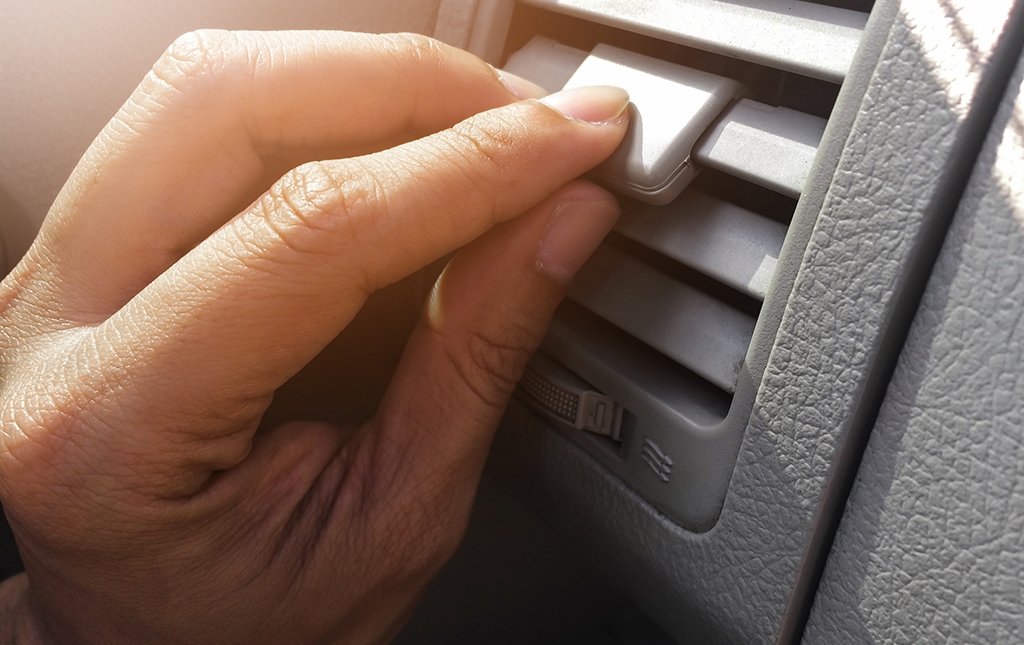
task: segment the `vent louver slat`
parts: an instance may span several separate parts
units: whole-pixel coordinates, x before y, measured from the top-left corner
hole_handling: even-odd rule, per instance
[[[794,198],[800,195],[827,123],[825,119],[782,107],[772,107],[743,98],[726,110],[715,125],[698,141],[693,150],[694,157],[701,163]]]
[[[691,188],[668,206],[653,206],[631,201],[625,208],[616,231],[631,239],[719,281],[758,300],[763,300],[786,234],[786,226],[723,200]]]
[[[668,41],[832,82],[842,82],[853,58],[867,19],[864,13],[793,0],[762,0],[756,3],[719,0],[651,0],[643,2],[624,2],[616,0],[524,0],[526,4],[579,17]]]
[[[671,277],[616,249],[605,246],[599,249],[576,277],[569,295],[573,300],[726,391],[733,392],[756,323],[753,318],[690,286]]]

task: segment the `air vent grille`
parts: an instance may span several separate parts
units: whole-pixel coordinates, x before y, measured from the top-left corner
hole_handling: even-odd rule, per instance
[[[653,268],[647,264],[608,245],[603,245],[578,274],[569,295],[573,300],[726,391],[733,392],[755,325],[754,319],[713,297]]]
[[[614,233],[580,272],[543,348],[546,354],[625,407],[633,417],[631,433],[617,453],[598,447],[582,433],[569,434],[665,513],[691,530],[707,530],[717,519],[758,381],[744,367],[759,315],[786,238],[788,225],[808,176],[840,86],[867,21],[867,13],[835,5],[864,7],[861,0],[835,0],[821,3],[773,0],[740,3],[715,0],[654,0],[642,3],[610,0],[526,0],[517,5],[507,37],[506,59],[539,36],[564,44],[563,61],[581,60],[599,42],[737,80],[745,92],[720,114],[692,148],[692,158],[705,170],[671,203],[658,207],[623,198],[623,216]],[[672,470],[655,469],[643,455],[658,454],[658,463],[672,461]]]
[[[753,299],[764,300],[786,233],[786,225],[706,193],[691,185],[672,205],[673,215],[665,218],[665,209],[632,201],[625,206],[623,215],[616,229],[619,233],[676,261],[711,277]]]

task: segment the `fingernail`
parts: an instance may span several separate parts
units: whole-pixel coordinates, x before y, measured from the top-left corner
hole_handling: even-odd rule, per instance
[[[534,83],[516,75],[506,71],[495,68],[494,69],[499,79],[508,91],[521,100],[532,99],[538,99],[547,95],[548,93],[545,89]]]
[[[624,89],[612,86],[590,86],[563,90],[540,99],[540,102],[554,109],[568,119],[597,124],[613,121],[622,115],[629,103],[629,95]]]
[[[562,285],[567,285],[615,224],[620,214],[620,207],[612,198],[588,201],[565,201],[556,208],[548,227],[541,240],[538,256],[538,264],[541,269]]]

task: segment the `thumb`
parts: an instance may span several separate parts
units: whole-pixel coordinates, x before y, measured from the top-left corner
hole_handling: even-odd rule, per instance
[[[459,253],[440,277],[374,422],[377,472],[386,478],[388,490],[376,491],[391,500],[404,499],[421,507],[449,503],[460,505],[467,515],[490,442],[503,410],[532,353],[537,349],[571,278],[612,228],[620,212],[614,196],[586,181],[572,182],[519,218],[498,226]],[[436,497],[433,501],[422,499],[423,492]]]

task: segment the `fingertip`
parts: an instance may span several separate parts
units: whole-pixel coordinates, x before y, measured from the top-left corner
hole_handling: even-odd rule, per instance
[[[592,124],[604,124],[614,122],[628,118],[626,109],[629,104],[629,94],[623,88],[612,86],[586,86],[559,91],[539,99],[539,102],[554,110],[567,119]]]

